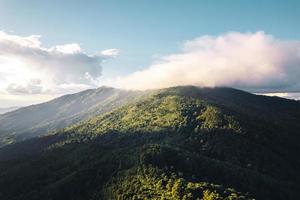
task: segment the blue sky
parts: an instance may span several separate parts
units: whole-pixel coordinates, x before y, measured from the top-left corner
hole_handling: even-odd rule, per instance
[[[300,68],[300,1],[296,0],[206,0],[117,0],[88,0],[53,0],[49,1],[31,0],[0,0],[0,107],[25,105],[45,101],[60,95],[106,84],[131,89],[145,89],[187,84],[203,86],[224,86],[235,87],[253,92],[275,93],[285,97],[299,98],[290,92],[300,92]],[[98,52],[109,49],[119,49],[118,55],[108,57]],[[96,64],[101,61],[101,66]]]
[[[93,52],[109,48],[117,48],[121,50],[119,57],[106,63],[103,73],[107,76],[130,73],[147,66],[151,63],[154,57],[168,54],[177,50],[184,41],[203,35],[218,35],[229,31],[250,32],[262,30],[279,38],[286,39],[300,39],[299,21],[300,17],[300,1],[260,0],[220,0],[212,1],[190,0],[186,1],[178,0],[121,0],[94,1],[72,0],[53,0],[49,1],[31,0],[22,1],[18,0],[0,0],[0,29],[8,31],[12,30],[17,34],[22,35],[41,34],[43,43],[48,46],[74,42],[79,43],[88,52]]]

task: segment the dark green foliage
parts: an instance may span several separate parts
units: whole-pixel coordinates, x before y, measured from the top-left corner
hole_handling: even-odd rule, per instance
[[[103,190],[103,197],[107,199],[159,199],[163,199],[167,200],[178,199],[190,200],[197,199],[207,199],[205,200],[214,199],[251,199],[248,194],[243,194],[232,188],[224,188],[223,186],[204,182],[190,182],[175,173],[165,173],[169,170],[163,170],[149,166],[143,166],[136,169],[132,169],[124,172],[110,181],[108,186]]]
[[[90,119],[80,124],[65,128],[50,135],[6,146],[0,149],[0,199],[15,200],[29,199],[36,200],[70,199],[74,200],[119,199],[271,199],[299,199],[300,164],[297,158],[300,152],[299,139],[300,102],[252,95],[241,91],[226,88],[206,89],[191,87],[177,87],[157,91],[152,95],[142,98],[138,101]]]

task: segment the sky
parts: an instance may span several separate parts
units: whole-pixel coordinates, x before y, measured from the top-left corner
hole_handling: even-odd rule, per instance
[[[178,85],[223,86],[234,87],[257,93],[264,93],[290,98],[300,98],[300,82],[298,78],[300,74],[300,1],[296,0],[277,1],[257,0],[248,1],[240,0],[212,0],[206,1],[156,0],[148,1],[144,0],[100,1],[66,0],[62,1],[54,0],[49,1],[27,0],[0,0],[0,107],[21,106],[42,102],[58,96],[104,85],[129,89],[151,89]]]

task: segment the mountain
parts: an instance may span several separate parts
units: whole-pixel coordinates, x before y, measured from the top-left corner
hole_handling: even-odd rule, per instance
[[[188,86],[158,90],[135,101],[90,118],[78,124],[67,127],[42,137],[34,138],[0,148],[0,199],[14,200],[61,199],[83,200],[110,199],[273,199],[300,199],[300,161],[298,157],[300,152],[299,139],[300,102],[276,97],[260,96],[229,88],[200,88]]]
[[[66,95],[45,103],[24,107],[14,111],[0,115],[0,147],[6,144],[46,134],[48,132],[70,125],[111,110],[120,106],[129,101],[133,101],[138,96],[142,95],[142,92],[121,90],[108,87],[101,87],[97,89],[92,89],[77,93],[76,94]]]
[[[5,113],[13,111],[18,109],[20,107],[7,107],[5,108],[0,108],[0,115]]]

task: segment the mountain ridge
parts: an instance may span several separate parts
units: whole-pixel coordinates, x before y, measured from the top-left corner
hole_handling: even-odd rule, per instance
[[[300,175],[298,171],[300,164],[297,158],[300,152],[298,144],[299,134],[300,104],[296,101],[253,95],[249,93],[229,88],[201,88],[185,86],[159,90],[136,101],[91,118],[78,124],[62,129],[50,135],[25,141],[0,148],[0,188],[6,188],[0,192],[1,196],[11,199],[147,199],[194,199],[198,198],[209,199],[297,199],[299,195],[299,187]],[[17,183],[10,177],[18,177]],[[18,197],[13,191],[18,191]],[[22,187],[26,183],[27,187]]]

